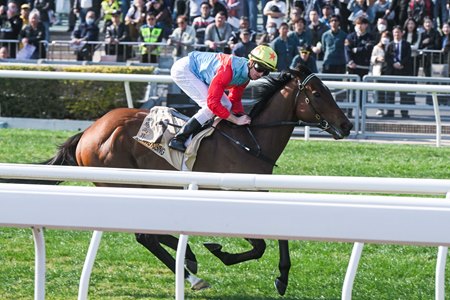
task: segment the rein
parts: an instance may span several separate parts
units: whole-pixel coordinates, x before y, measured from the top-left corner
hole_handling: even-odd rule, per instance
[[[262,154],[262,150],[250,128],[253,127],[263,128],[267,128],[281,126],[306,126],[317,127],[326,130],[330,127],[328,122],[324,119],[322,117],[308,97],[306,90],[306,86],[310,80],[317,76],[311,72],[303,81],[297,79],[298,89],[295,98],[295,105],[298,101],[299,96],[302,91],[305,95],[305,102],[307,105],[311,105],[311,107],[317,120],[320,122],[314,123],[300,121],[279,121],[270,123],[253,125],[251,124],[246,126],[247,131],[252,139],[256,146],[256,149],[250,147],[242,143],[224,132],[216,127],[212,127],[225,137],[242,149],[248,153],[272,165],[273,166],[277,166],[274,160]]]

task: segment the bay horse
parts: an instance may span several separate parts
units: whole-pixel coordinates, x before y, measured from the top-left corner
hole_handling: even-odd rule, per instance
[[[272,174],[275,163],[283,151],[291,137],[294,127],[303,122],[318,127],[332,135],[337,140],[348,136],[353,125],[337,105],[330,91],[317,76],[305,67],[300,66],[280,74],[277,78],[269,76],[257,81],[257,103],[250,112],[252,122],[250,126],[234,126],[224,121],[218,124],[212,136],[203,140],[192,171],[232,173]],[[133,138],[137,133],[148,111],[139,109],[119,108],[109,112],[95,122],[87,129],[70,138],[60,146],[57,154],[44,163],[52,165],[68,165],[100,167],[170,170],[175,170],[169,163],[139,143]],[[161,244],[176,249],[178,240],[175,236],[167,235],[136,234],[136,239],[175,273],[175,260]],[[264,253],[266,246],[265,241],[260,239],[246,239],[254,247],[246,252],[234,254],[223,252],[220,244],[204,244],[210,251],[227,265],[260,258]],[[275,285],[280,295],[284,295],[288,284],[288,275],[291,264],[289,254],[288,241],[279,241],[280,260],[279,264],[280,276],[276,278]],[[186,256],[185,279],[189,280],[190,272],[196,274],[197,268],[195,256],[188,246]],[[206,286],[202,283],[190,281],[192,289],[200,289]],[[248,152],[242,150],[247,147],[238,145],[247,145]]]

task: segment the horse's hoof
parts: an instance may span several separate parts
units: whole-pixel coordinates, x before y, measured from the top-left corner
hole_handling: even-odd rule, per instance
[[[199,279],[198,281],[193,284],[192,283],[191,289],[195,291],[197,291],[209,288],[210,287],[209,283],[202,279]]]
[[[197,274],[198,268],[198,263],[195,261],[187,259],[185,259],[185,266],[189,272],[191,272],[193,274]]]
[[[209,251],[213,253],[216,252],[221,251],[222,247],[220,244],[216,243],[203,243],[203,244]]]
[[[274,283],[275,287],[280,295],[283,296],[285,293],[287,288],[287,284],[286,284],[283,282],[278,278],[277,278]]]

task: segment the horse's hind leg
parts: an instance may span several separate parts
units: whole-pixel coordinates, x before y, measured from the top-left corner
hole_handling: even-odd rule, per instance
[[[145,247],[152,253],[162,262],[175,274],[175,267],[176,261],[168,251],[161,246],[160,241],[162,239],[168,240],[166,235],[155,235],[136,233],[136,240]],[[209,284],[205,281],[191,274],[184,268],[184,278],[191,283],[191,289],[195,290],[199,290],[204,289],[209,287]]]
[[[231,265],[235,264],[254,259],[259,259],[264,253],[266,248],[266,244],[264,240],[260,239],[246,239],[253,247],[251,250],[241,253],[232,254],[227,252],[222,251],[222,245],[215,243],[204,243],[204,245],[211,253],[217,257],[226,265]]]
[[[284,295],[287,289],[289,272],[291,266],[291,262],[290,258],[288,241],[286,240],[279,240],[279,252],[280,258],[279,265],[280,275],[275,281],[275,286],[277,290],[280,295]]]
[[[185,263],[186,267],[191,273],[196,274],[198,270],[198,265],[196,257],[189,245],[188,243],[187,245],[185,257]],[[159,238],[159,242],[167,246],[176,251],[178,246],[178,238],[175,237],[170,235],[160,235]]]

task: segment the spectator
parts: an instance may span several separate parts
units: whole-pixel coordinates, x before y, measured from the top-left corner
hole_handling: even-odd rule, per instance
[[[377,22],[375,29],[372,32],[374,40],[375,41],[379,41],[381,37],[381,33],[387,30],[388,30],[388,23],[387,19],[383,18],[379,18],[378,17]]]
[[[156,16],[152,13],[148,13],[146,17],[146,24],[142,25],[140,29],[140,34],[139,41],[143,43],[158,43],[162,41],[163,35],[163,29],[156,25]],[[156,45],[141,45],[141,62],[146,63],[158,63],[160,54],[160,47]]]
[[[171,36],[169,36],[168,43],[170,45],[175,45],[174,49],[173,54],[174,59],[177,60],[182,57],[187,56],[187,54],[193,50],[193,45],[195,42],[195,32],[194,28],[188,25],[186,16],[177,16],[177,23],[178,27],[174,30]]]
[[[32,59],[46,58],[46,44],[42,42],[46,41],[45,34],[46,33],[44,25],[40,21],[40,14],[38,10],[34,9],[29,16],[29,25],[25,26],[21,31],[19,35],[19,39],[21,42],[24,48],[32,46],[34,49],[29,58]]]
[[[391,2],[390,0],[376,0],[373,5],[374,20],[378,25],[378,20],[380,19],[384,19],[388,23],[390,23],[390,27],[394,25],[393,23],[394,21],[395,13],[396,12],[392,11],[387,15],[386,16],[386,11],[389,9]],[[381,34],[382,30],[378,33]]]
[[[243,1],[239,0],[227,0],[228,16],[229,14],[228,19],[230,23],[230,19],[238,20],[243,16],[244,16],[243,12],[244,6]],[[233,25],[232,23],[232,26],[237,27],[237,25]]]
[[[187,0],[186,2],[187,6],[186,13],[189,17],[189,21],[188,24],[193,24],[195,18],[201,16],[201,7],[204,2],[205,4],[204,0]]]
[[[103,32],[106,32],[107,27],[111,25],[113,17],[112,13],[115,11],[120,11],[121,6],[121,2],[118,0],[103,0],[101,3],[101,11],[103,18],[104,23],[103,26]],[[121,17],[120,14],[119,17]]]
[[[244,15],[249,18],[250,28],[251,30],[255,32],[259,29],[257,28],[258,8],[258,0],[246,0],[248,1],[243,1],[244,3]]]
[[[292,7],[289,16],[289,28],[290,30],[294,30],[294,24],[302,17],[303,12],[300,8],[296,7]]]
[[[240,18],[239,27],[239,29],[235,31],[232,32],[232,35],[228,43],[228,44],[232,50],[236,44],[241,41],[240,36],[241,31],[245,31],[244,30],[248,32],[250,36],[250,41],[254,42],[255,44],[256,40],[256,32],[252,31],[250,27],[249,21],[247,17],[244,16]]]
[[[299,20],[295,23],[294,27],[294,31],[289,32],[288,34],[288,38],[292,40],[292,44],[298,49],[301,46],[310,46],[312,43],[312,36],[310,31],[306,26],[306,20],[303,18],[299,18]]]
[[[369,22],[370,24],[374,24],[374,15],[372,9],[373,8],[369,6],[365,0],[350,0],[347,7],[351,14],[348,18],[349,21],[353,23],[358,17],[362,17],[366,18]]]
[[[260,38],[257,43],[257,45],[261,45],[265,44],[265,45],[269,44],[279,35],[278,32],[276,23],[272,22],[270,23],[268,23],[267,32],[263,34]]]
[[[322,15],[319,20],[319,22],[327,26],[327,29],[329,29],[330,25],[329,26],[329,21],[330,17],[334,14],[333,10],[331,6],[327,4],[325,4],[322,8]]]
[[[232,35],[233,29],[231,25],[226,22],[226,14],[221,11],[216,14],[215,18],[215,22],[211,24],[206,28],[205,35],[205,43],[208,48],[208,51],[217,52],[222,52],[230,54],[231,50],[227,44],[229,40]]]
[[[194,19],[193,23],[193,27],[196,32],[196,37],[197,41],[195,41],[199,44],[204,44],[205,33],[207,26],[213,23],[214,22],[214,18],[210,16],[210,11],[211,7],[208,2],[203,2],[201,5],[201,16],[198,17]],[[198,50],[204,51],[207,49],[202,47],[202,48]]]
[[[267,2],[263,9],[263,14],[268,17],[267,24],[271,23],[275,23],[278,29],[281,24],[285,21],[286,14],[286,10],[287,11],[285,2],[278,0],[272,0]]]
[[[288,69],[292,61],[298,50],[297,51],[296,45],[292,40],[288,38],[288,32],[289,28],[287,23],[283,22],[280,26],[278,30],[280,35],[272,41],[270,45],[271,47],[276,53],[278,57],[277,67],[277,71],[282,71]]]
[[[50,27],[52,24],[52,20],[50,20],[50,14],[54,12],[55,8],[55,4],[54,0],[35,0],[34,3],[33,7],[39,11],[39,19],[45,29],[45,37],[47,41],[50,41]]]
[[[450,24],[448,23],[444,23],[441,28],[442,34],[440,39],[441,43],[441,50],[444,54],[444,57],[447,57],[447,61],[448,60],[450,48]],[[450,97],[446,96],[442,97],[439,97],[439,104],[448,105],[450,105]]]
[[[131,46],[127,45],[120,44],[123,42],[129,42],[130,40],[129,32],[128,28],[121,20],[121,10],[113,10],[111,13],[111,24],[106,28],[105,37],[105,51],[107,55],[113,55],[117,56],[117,62],[124,62],[131,57],[132,51]]]
[[[18,14],[18,8],[16,2],[9,2],[6,9],[6,13],[0,16],[0,40],[17,40],[20,32],[22,28],[22,21]],[[11,58],[16,58],[16,52],[17,44],[9,42],[4,42],[0,45],[7,47]]]
[[[251,34],[249,30],[245,29],[240,31],[240,41],[233,47],[232,54],[233,54],[240,57],[248,57],[248,56],[253,49],[257,46],[255,42],[251,40]]]
[[[435,0],[434,3],[434,22],[435,28],[437,28],[441,27],[446,23],[448,22],[449,13],[448,8],[449,10],[450,3],[446,0]]]
[[[96,44],[89,44],[89,42],[95,42],[99,40],[99,29],[95,22],[95,13],[92,11],[88,11],[86,15],[85,21],[80,24],[77,29],[73,31],[71,43],[76,52],[78,61],[91,61],[96,48]]]
[[[424,18],[427,17],[431,19],[433,19],[434,9],[434,5],[432,0],[410,0],[410,4],[408,6],[407,10],[408,16],[413,18],[416,22],[417,24],[422,25],[424,21]]]
[[[403,32],[400,26],[395,26],[393,29],[393,41],[389,44],[386,52],[385,53],[385,59],[386,63],[382,72],[386,75],[401,76],[413,76],[413,64],[411,54],[411,48],[409,43],[403,40]],[[407,92],[400,92],[400,104],[415,104],[414,97],[410,96]],[[395,92],[388,92],[387,103],[394,104],[395,102]],[[382,117],[394,117],[394,110],[388,110],[386,114]],[[409,118],[408,110],[401,110],[401,114],[403,118]]]
[[[339,16],[333,15],[330,19],[331,28],[322,35],[321,50],[324,54],[324,58],[323,62],[322,71],[323,73],[346,74],[345,53],[345,47],[344,45],[347,35],[344,31],[340,29],[340,21]]]
[[[76,0],[69,0],[70,7],[69,11],[68,20],[68,27],[67,32],[72,32],[75,28],[77,20],[77,16],[76,11],[77,11],[76,6]]]
[[[405,22],[403,29],[403,39],[407,41],[411,46],[411,53],[414,62],[413,73],[417,75],[418,73],[419,64],[418,55],[418,50],[420,45],[421,39],[421,34],[418,29],[418,25],[414,19],[412,18],[408,18]]]
[[[362,17],[355,18],[355,31],[347,35],[345,42],[345,53],[348,73],[358,75],[361,79],[368,74],[370,66],[370,59],[374,44],[371,34],[368,32],[369,22],[366,18]],[[355,93],[355,101],[359,101],[359,105],[361,108],[362,91],[361,91],[358,98]],[[351,117],[352,113],[352,109],[348,109],[348,116]]]
[[[162,1],[163,0],[150,0],[150,2],[147,2],[147,12],[153,13],[156,17],[156,25],[161,28],[163,29],[163,37],[167,39],[168,37],[172,32],[172,20],[171,13],[168,9],[167,7],[163,6]]]
[[[433,28],[433,21],[429,18],[425,16],[423,23],[423,31],[421,34],[421,38],[419,46],[419,49],[424,50],[441,50],[440,43],[440,36],[438,31]],[[423,58],[424,60],[423,64],[424,70],[426,76],[431,76],[431,62],[432,54],[428,53],[424,53]]]
[[[78,16],[80,23],[84,23],[86,19],[86,14],[87,16],[88,11],[93,10],[93,0],[75,0],[74,7],[74,13]]]
[[[0,16],[0,40],[17,40],[17,39],[22,28],[22,21],[18,15],[17,6],[16,2],[8,2],[6,9],[6,13],[1,15]],[[0,45],[7,47],[9,54],[11,58],[16,58],[16,54],[17,44],[9,42],[4,42]]]
[[[0,60],[5,59],[9,59],[9,55],[8,48],[4,46],[0,47]]]
[[[222,2],[218,0],[209,0],[209,3],[211,7],[211,16],[215,17],[218,14],[216,13],[223,12],[225,16],[227,20],[228,18],[228,12],[227,7],[225,2]]]
[[[330,29],[329,28],[329,27],[319,21],[319,16],[317,11],[315,10],[311,10],[309,14],[310,23],[308,27],[310,32],[311,32],[311,43],[313,52],[316,53],[321,47],[321,40],[323,33]],[[323,60],[323,54],[319,52],[318,57],[318,59]]]
[[[409,5],[410,0],[391,0],[390,6],[388,10],[386,10],[385,14],[385,18],[389,18],[388,17],[393,11],[394,13],[394,25],[400,25],[400,26],[405,23],[406,19],[408,18],[408,14],[407,10]]]
[[[310,71],[314,73],[318,73],[317,63],[315,58],[313,54],[312,56],[312,51],[310,46],[303,46],[299,48],[299,54],[296,55],[292,61],[290,68],[295,68],[299,64],[307,67]]]
[[[128,27],[131,41],[137,41],[139,37],[140,28],[145,22],[145,18],[147,10],[144,0],[135,0],[129,9],[125,17],[125,23]]]
[[[381,33],[380,38],[378,42],[374,47],[371,54],[370,63],[371,61],[372,75],[375,76],[380,76],[384,75],[383,70],[386,66],[385,53],[389,44],[391,40],[391,35],[389,31],[386,30]],[[377,99],[377,103],[383,104],[386,103],[386,99],[387,93],[384,91],[377,91],[376,93]],[[384,116],[384,110],[379,108],[375,115]]]
[[[30,4],[22,4],[21,6],[20,17],[22,21],[22,29],[27,25],[29,24]]]

